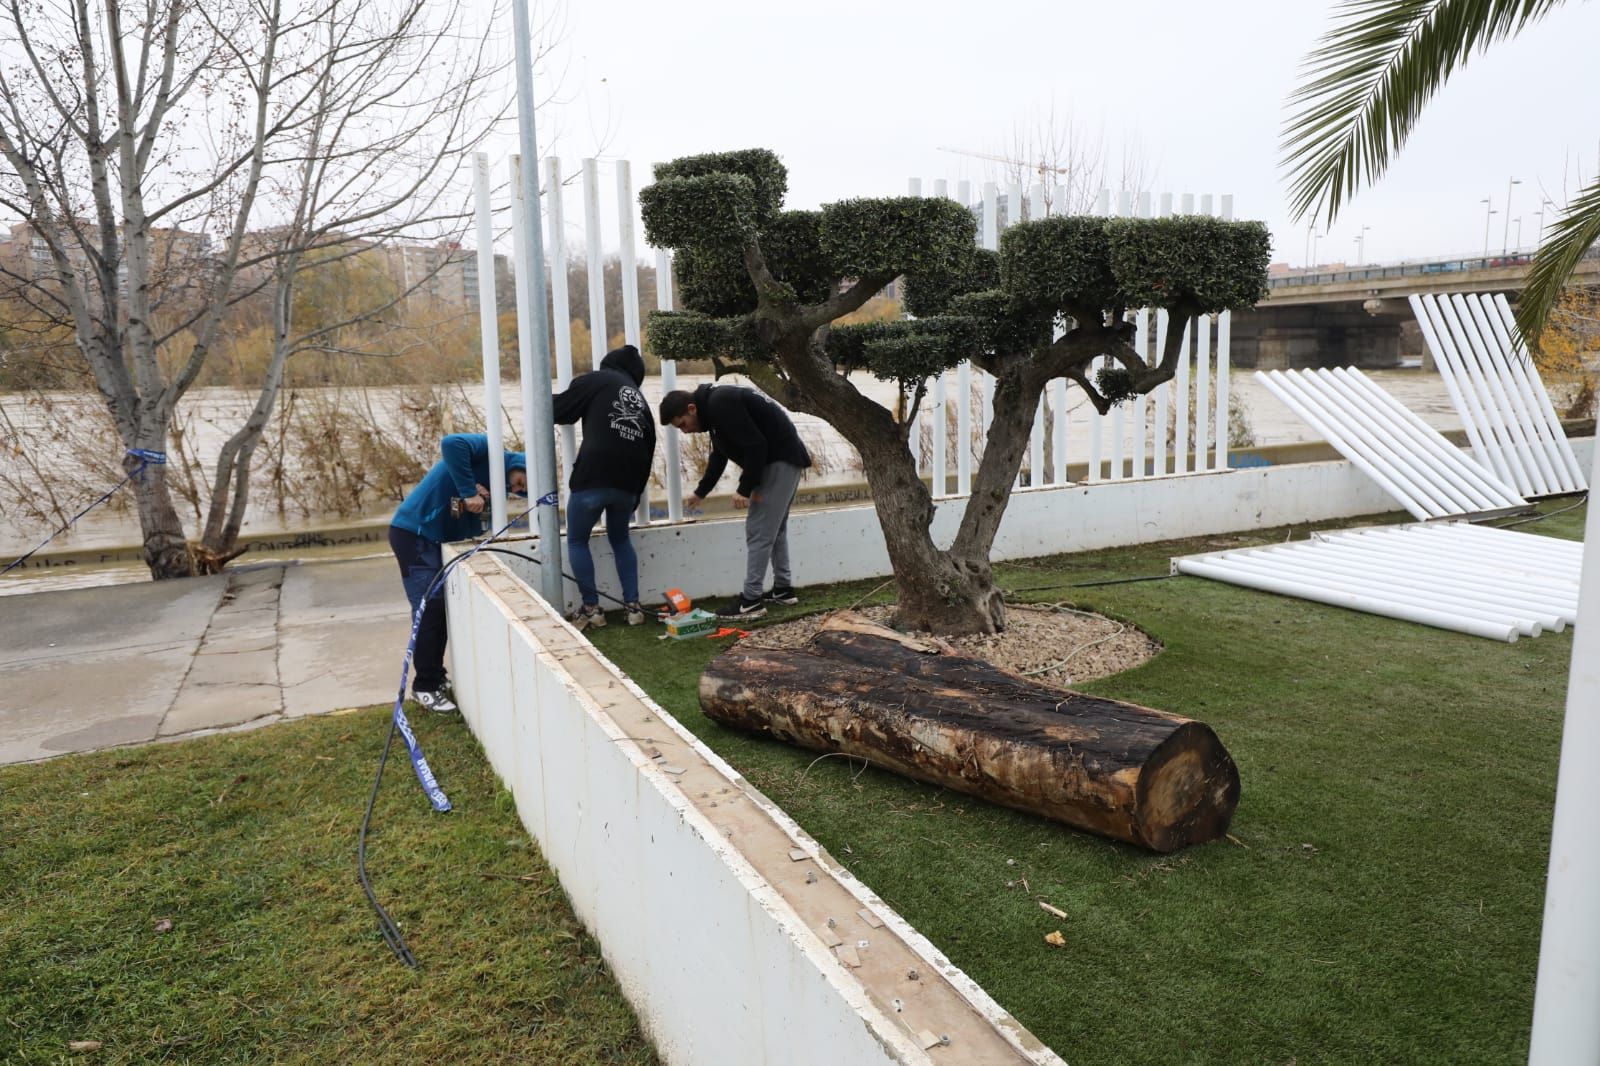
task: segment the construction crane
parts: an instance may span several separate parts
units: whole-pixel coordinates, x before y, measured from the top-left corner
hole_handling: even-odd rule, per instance
[[[945,146],[936,146],[937,151],[983,159],[1026,168],[1037,171],[1041,183],[1048,184],[1047,174],[1069,174],[1072,168],[1050,165],[1042,160],[1036,163],[1032,163],[992,153],[980,152]]]

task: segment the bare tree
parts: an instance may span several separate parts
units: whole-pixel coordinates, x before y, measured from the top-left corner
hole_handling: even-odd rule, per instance
[[[1017,119],[994,161],[1001,165],[1001,181],[1021,185],[1025,191],[1036,182],[1042,184],[1048,214],[1084,214],[1092,211],[1100,190],[1127,191],[1135,195],[1149,189],[1154,179],[1154,168],[1136,142],[1125,142],[1114,155],[1108,146],[1104,131],[1093,132],[1083,125],[1070,109],[1059,112],[1054,102],[1028,119]]]
[[[22,217],[45,262],[18,278],[29,302],[66,322],[128,449],[164,450],[178,403],[202,371],[230,306],[254,292],[270,291],[275,351],[256,408],[219,463],[206,535],[212,562],[231,551],[247,497],[249,459],[282,380],[283,360],[315,340],[294,327],[295,279],[353,249],[460,215],[441,200],[456,167],[492,119],[479,108],[495,69],[488,41],[474,38],[459,6],[437,9],[418,0],[147,0],[137,7],[112,0],[9,0],[0,24],[11,58],[0,70],[0,205]],[[163,468],[151,465],[133,484],[148,565],[156,578],[190,575],[196,566]],[[278,225],[255,234],[265,217]]]

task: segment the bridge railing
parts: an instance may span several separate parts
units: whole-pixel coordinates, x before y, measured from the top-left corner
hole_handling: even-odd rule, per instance
[[[1512,252],[1503,255],[1414,260],[1393,264],[1381,264],[1328,271],[1311,270],[1306,272],[1269,278],[1269,289],[1289,288],[1402,277],[1419,277],[1512,267],[1524,267],[1532,263],[1532,252]],[[1586,260],[1600,259],[1600,245],[1587,251],[1582,258]]]

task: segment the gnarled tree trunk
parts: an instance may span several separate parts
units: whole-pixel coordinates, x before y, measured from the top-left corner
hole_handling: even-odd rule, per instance
[[[1224,835],[1241,792],[1237,768],[1215,733],[1202,723],[1144,707],[1039,684],[954,652],[941,642],[913,639],[845,612],[829,620],[807,648],[770,651],[738,645],[710,663],[701,678],[700,703],[707,716],[724,724],[821,751],[847,753],[900,773],[1069,824],[1077,828],[1164,853]]]

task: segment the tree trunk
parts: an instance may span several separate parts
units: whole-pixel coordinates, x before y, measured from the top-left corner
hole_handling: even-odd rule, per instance
[[[1213,731],[1202,723],[1143,707],[1038,684],[957,653],[940,642],[910,638],[845,612],[826,623],[807,648],[773,651],[737,646],[711,662],[701,677],[700,703],[707,716],[728,726],[827,752],[843,752],[905,775],[1046,817],[1091,832],[1163,853],[1218,838],[1226,832],[1241,791],[1236,765]]]
[[[130,482],[136,502],[143,539],[145,559],[154,580],[194,576],[195,568],[180,518],[173,504],[167,483],[165,466],[151,464]],[[138,460],[128,457],[124,465],[130,472],[138,466]]]

